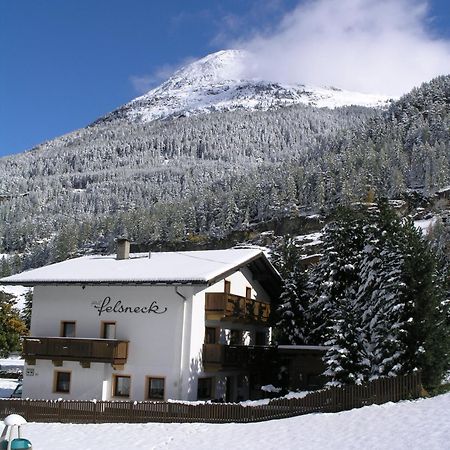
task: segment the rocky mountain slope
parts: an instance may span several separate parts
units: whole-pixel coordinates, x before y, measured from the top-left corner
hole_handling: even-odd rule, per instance
[[[332,108],[349,105],[356,105],[372,107],[386,106],[389,97],[351,92],[332,87],[314,87],[301,84],[285,85],[265,80],[249,79],[245,76],[246,65],[251,64],[250,54],[242,50],[227,50],[211,54],[180,69],[163,84],[112,112],[98,121],[107,121],[120,119],[135,120],[147,122],[157,119],[216,111],[229,111],[238,109],[255,110],[265,110],[299,104]]]

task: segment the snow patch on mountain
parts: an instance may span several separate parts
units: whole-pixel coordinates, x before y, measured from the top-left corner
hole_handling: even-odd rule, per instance
[[[299,104],[303,104],[312,106],[333,108],[350,105],[357,105],[371,107],[385,107],[390,99],[386,96],[366,94],[347,91],[331,87],[316,87],[300,84],[288,85],[270,81],[246,78],[245,74],[252,60],[251,55],[244,50],[223,50],[209,55],[186,66],[178,71],[163,84],[114,111],[99,121],[108,121],[118,119],[147,122],[168,117],[179,116],[217,111],[229,111],[238,109],[253,110],[265,110]]]

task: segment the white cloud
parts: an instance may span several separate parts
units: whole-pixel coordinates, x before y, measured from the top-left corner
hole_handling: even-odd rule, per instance
[[[144,75],[138,76],[132,75],[129,79],[135,91],[139,94],[143,94],[147,92],[156,85],[157,81],[157,80],[154,76],[150,75]]]
[[[171,76],[181,65],[164,65],[157,68],[154,72],[150,74],[138,75],[134,75],[130,76],[130,80],[135,90],[139,94],[143,94],[147,92],[152,89]]]
[[[301,2],[298,7],[286,15],[276,29],[269,34],[260,34],[244,41],[235,42],[233,46],[248,49],[254,56],[247,69],[247,76],[288,83],[299,82],[316,85],[332,85],[346,89],[391,95],[399,95],[437,75],[450,73],[450,42],[433,36],[428,27],[430,22],[426,0],[317,0]]]
[[[151,74],[135,75],[130,76],[129,79],[133,87],[137,93],[141,95],[146,93],[150,90],[158,86],[162,82],[166,81],[175,71],[188,64],[194,61],[196,58],[188,57],[183,59],[180,63],[173,65],[167,64],[157,67]]]

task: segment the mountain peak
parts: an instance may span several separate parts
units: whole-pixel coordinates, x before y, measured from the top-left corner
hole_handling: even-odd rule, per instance
[[[118,119],[149,122],[161,118],[219,111],[228,111],[237,109],[264,110],[298,104],[306,104],[311,106],[332,108],[349,105],[359,105],[373,107],[386,105],[388,98],[383,96],[357,93],[346,91],[333,87],[312,87],[301,84],[287,85],[271,81],[249,79],[245,74],[252,63],[252,55],[244,50],[223,50],[206,56],[187,65],[177,71],[164,83],[109,114],[98,121],[109,121]]]
[[[201,86],[214,84],[229,81],[235,81],[241,79],[244,69],[245,60],[248,58],[248,53],[243,50],[223,50],[208,55],[185,66],[173,74],[161,87],[168,88],[180,88],[185,85],[192,85]]]

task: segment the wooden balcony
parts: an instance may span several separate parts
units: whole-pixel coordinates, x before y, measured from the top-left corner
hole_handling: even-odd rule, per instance
[[[206,293],[205,316],[206,320],[226,320],[244,322],[252,322],[262,324],[267,324],[270,313],[270,304],[258,301],[237,295],[225,293]]]
[[[128,341],[108,339],[74,338],[62,337],[23,337],[23,355],[28,364],[34,364],[36,359],[52,360],[57,365],[61,365],[62,361],[79,361],[84,367],[88,367],[92,362],[110,363],[114,367],[121,367],[126,363],[128,354]]]
[[[269,358],[273,357],[274,352],[276,352],[276,348],[272,346],[257,346],[235,345],[211,344],[203,344],[203,364],[206,370],[215,370],[239,368],[241,369],[254,368],[266,364]]]

